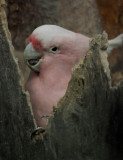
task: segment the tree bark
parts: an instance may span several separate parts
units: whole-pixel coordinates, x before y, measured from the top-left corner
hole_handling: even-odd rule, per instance
[[[47,141],[44,141],[49,148],[49,152],[53,151],[52,152],[57,159],[61,159],[94,160],[117,160],[121,160],[123,157],[123,140],[122,136],[123,132],[123,117],[122,119],[123,111],[123,98],[122,100],[123,92],[123,81],[116,87],[111,87],[111,83],[110,72],[107,59],[106,52],[107,38],[105,33],[102,35],[100,35],[93,39],[90,45],[90,50],[89,50],[85,59],[80,61],[78,65],[76,65],[72,73],[72,78],[69,84],[66,94],[58,104],[53,114],[50,118],[46,132]],[[50,141],[50,146],[48,145]]]
[[[36,160],[40,159],[44,159],[44,155],[41,155],[44,149],[44,147],[38,147],[42,145],[40,144],[33,144],[30,138],[30,135],[33,130],[35,125],[34,122],[31,109],[29,100],[24,92],[23,86],[22,85],[18,66],[12,54],[13,50],[12,44],[11,43],[10,34],[7,27],[6,16],[4,8],[5,6],[5,2],[1,0],[0,11],[0,64],[0,160],[12,160],[16,159],[21,160]]]
[[[89,50],[85,59],[80,61],[73,69],[72,73],[72,77],[65,95],[55,107],[53,112],[50,116],[45,135],[35,142],[33,142],[30,137],[31,133],[35,128],[35,124],[28,96],[24,91],[23,86],[21,83],[21,79],[18,66],[12,54],[13,50],[10,37],[7,26],[6,17],[4,9],[4,0],[0,7],[0,62],[0,134],[0,160],[11,160],[15,159],[20,160],[55,160],[96,160],[123,160],[123,115],[123,81],[115,87],[111,87],[111,80],[106,53],[107,41],[107,36],[104,32],[103,35],[99,35],[91,41]]]

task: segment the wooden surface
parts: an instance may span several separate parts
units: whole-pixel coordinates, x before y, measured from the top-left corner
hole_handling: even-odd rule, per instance
[[[30,138],[31,133],[34,129],[35,127],[32,114],[29,103],[29,100],[27,104],[27,98],[25,94],[22,90],[21,80],[20,77],[18,67],[12,55],[13,49],[12,45],[11,44],[10,34],[8,30],[7,25],[6,16],[4,8],[4,2],[3,0],[0,6],[0,60],[0,160],[12,160],[16,159],[21,160],[28,159],[26,160],[36,159],[37,155],[37,152],[41,150],[40,149],[37,145],[34,146]]]
[[[47,147],[49,147],[49,153],[52,149],[53,156],[61,160],[64,156],[64,159],[90,160],[122,160],[123,156],[122,152],[123,146],[123,140],[122,136],[123,132],[123,117],[122,119],[123,111],[123,101],[122,97],[123,81],[119,86],[115,88],[111,88],[111,80],[109,66],[107,59],[106,53],[104,49],[106,46],[106,39],[105,35],[94,38],[91,44],[91,47],[84,61],[80,61],[80,63],[74,68],[71,81],[70,81],[66,95],[62,99],[57,105],[58,109],[55,110],[54,115],[52,115],[49,121],[46,138],[49,140],[45,142]],[[50,146],[48,145],[50,141]]]

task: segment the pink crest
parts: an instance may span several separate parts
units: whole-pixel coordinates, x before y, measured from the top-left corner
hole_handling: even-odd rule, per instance
[[[27,40],[27,44],[31,42],[34,48],[37,52],[41,52],[43,47],[42,43],[40,42],[42,41],[40,41],[36,38],[34,34],[33,34],[30,36],[29,37]]]

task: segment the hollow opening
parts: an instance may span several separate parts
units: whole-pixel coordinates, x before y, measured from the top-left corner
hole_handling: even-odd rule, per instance
[[[15,50],[14,54],[17,59],[18,57],[18,61],[20,69],[24,78],[24,84],[28,78],[30,70],[26,64],[25,63],[23,57],[23,51],[25,47],[26,41],[26,40],[34,29],[39,26],[44,24],[49,23],[49,18],[47,21],[47,17],[49,17],[49,15],[44,16],[44,11],[43,6],[38,6],[37,1],[31,0],[33,1],[26,0],[28,1],[22,1],[11,0],[7,1],[7,10],[6,8],[8,22],[8,26],[11,33],[13,46],[14,46]],[[117,4],[115,0],[110,1],[104,0],[97,0],[97,3],[101,20],[103,29],[109,34],[109,39],[113,38],[123,32],[123,14],[121,9],[123,6],[123,2],[119,0]],[[115,85],[122,79],[123,79],[123,56],[122,49],[117,49],[112,52],[108,58],[110,64],[112,80],[112,84]],[[55,21],[51,19],[51,24],[56,24],[56,21]],[[67,21],[63,23],[67,25],[68,21]],[[50,15],[50,12],[46,13]],[[55,18],[58,15],[54,15]],[[73,21],[77,21],[74,18]],[[32,61],[32,64],[36,62]],[[107,15],[110,13],[109,17]],[[57,48],[53,48],[55,49],[54,52]],[[76,28],[74,30],[78,31],[76,29]]]

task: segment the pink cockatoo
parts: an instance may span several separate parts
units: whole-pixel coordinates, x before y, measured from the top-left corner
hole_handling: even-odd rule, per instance
[[[46,115],[50,115],[53,109],[53,105],[56,105],[60,98],[64,96],[69,82],[71,77],[71,71],[73,67],[80,59],[80,58],[84,58],[85,55],[89,48],[89,42],[90,38],[78,33],[76,33],[55,25],[44,25],[35,29],[30,36],[27,41],[27,45],[24,52],[24,57],[28,65],[32,70],[29,76],[29,78],[26,84],[26,89],[29,91],[33,111],[35,120],[36,120],[37,126],[46,127],[46,119],[44,118],[40,118]],[[110,46],[109,51],[113,49],[112,44],[115,41],[111,42],[110,40]]]

